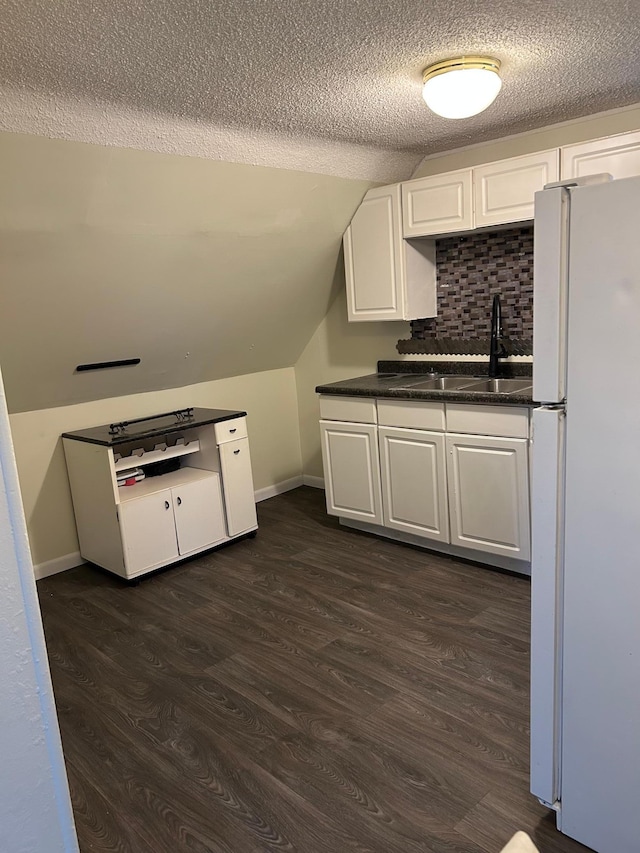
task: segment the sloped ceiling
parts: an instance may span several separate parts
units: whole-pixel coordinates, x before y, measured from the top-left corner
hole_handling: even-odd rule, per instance
[[[465,0],[260,0],[112,0],[100,3],[90,0],[4,0],[1,26],[0,82],[61,96],[73,95],[228,126],[250,128],[431,153],[510,134],[640,101],[640,4],[631,0]],[[483,115],[464,122],[450,122],[430,114],[420,99],[421,71],[429,63],[463,53],[488,53],[502,60],[504,88],[496,102]]]

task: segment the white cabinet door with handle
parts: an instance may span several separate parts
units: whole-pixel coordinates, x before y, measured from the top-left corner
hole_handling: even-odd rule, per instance
[[[226,442],[219,446],[228,534],[231,537],[252,530],[257,526],[257,518],[248,438]]]
[[[179,556],[171,490],[166,489],[143,497],[121,503],[118,509],[124,553],[126,571],[128,576],[132,576],[146,569],[150,569],[167,563]]]
[[[528,439],[503,438],[475,435],[447,434],[448,463],[447,467],[452,544],[522,560],[530,560]]]
[[[226,538],[219,476],[215,475],[173,488],[171,492],[173,503],[179,553],[183,556],[220,542]]]
[[[376,425],[332,421],[320,421],[327,508],[328,513],[341,517],[380,525],[383,523],[379,460]]]
[[[379,427],[379,435],[384,521],[385,526],[430,539],[445,542],[449,542],[449,527],[447,503],[445,441],[444,434],[420,430]]]

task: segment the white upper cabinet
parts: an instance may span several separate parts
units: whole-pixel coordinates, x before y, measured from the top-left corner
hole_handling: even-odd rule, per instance
[[[403,215],[403,231],[405,238],[430,236],[463,231],[481,227],[534,220],[534,194],[548,183],[559,180],[559,150],[552,150],[503,160],[469,169],[432,176],[404,183],[402,187]]]
[[[547,184],[559,180],[559,153],[558,148],[534,154],[522,156],[473,168],[473,174],[475,197],[475,226],[480,227],[511,222],[534,220],[534,194]]]
[[[472,169],[458,171],[427,177],[402,184],[403,237],[414,237],[458,231],[473,228],[473,208]]]
[[[347,292],[348,320],[353,321],[408,320],[436,316],[436,303],[435,247],[432,241],[424,241],[420,246],[412,246],[403,240],[400,201],[400,184],[371,189],[366,195],[344,236],[345,273]]]
[[[561,149],[561,159],[562,179],[585,176],[604,172],[609,173],[616,179],[631,177],[640,175],[640,131],[618,135],[565,147]]]

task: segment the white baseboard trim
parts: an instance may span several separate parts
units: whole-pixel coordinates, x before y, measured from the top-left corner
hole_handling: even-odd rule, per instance
[[[303,475],[303,484],[307,486],[324,490],[325,487],[324,478],[310,475]]]
[[[67,570],[82,565],[84,561],[79,552],[75,552],[38,564],[34,564],[34,574],[37,581],[44,578]]]
[[[290,479],[283,481],[272,486],[266,487],[255,491],[255,499],[257,503],[288,491],[297,488],[303,484],[303,477],[299,475]]]

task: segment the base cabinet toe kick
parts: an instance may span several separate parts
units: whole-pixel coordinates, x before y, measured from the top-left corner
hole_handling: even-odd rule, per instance
[[[123,425],[110,425],[63,434],[63,443],[73,503],[81,555],[86,560],[130,580],[250,533],[258,528],[245,412],[197,409],[189,416],[173,413]],[[166,419],[158,427],[154,421],[162,417]]]
[[[530,411],[528,407],[458,404],[320,395],[320,431],[328,513],[337,516],[343,524],[393,539],[530,575]]]

